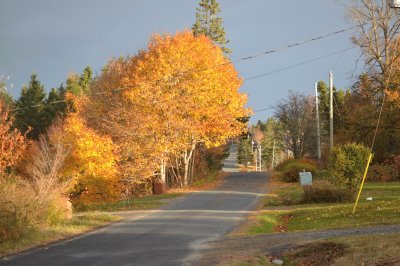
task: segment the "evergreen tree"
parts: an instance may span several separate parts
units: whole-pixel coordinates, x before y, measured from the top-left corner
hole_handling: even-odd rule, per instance
[[[272,159],[274,159],[274,167],[286,157],[285,148],[285,137],[286,139],[285,133],[282,127],[277,120],[273,118],[269,118],[264,124],[264,128],[263,132],[264,134],[264,138],[262,141],[262,160],[265,164],[267,168],[272,166]]]
[[[30,82],[29,87],[24,86],[21,91],[21,95],[16,102],[16,107],[21,109],[17,111],[15,115],[16,121],[15,125],[21,132],[25,133],[30,129],[29,133],[27,134],[28,138],[37,139],[40,134],[45,131],[46,126],[46,118],[44,110],[45,99],[46,95],[44,87],[37,78],[37,74],[32,74]]]
[[[218,2],[215,0],[200,0],[199,6],[196,10],[196,20],[192,27],[193,33],[195,36],[204,35],[208,37],[213,40],[216,44],[220,46],[223,51],[227,56],[232,52],[225,46],[230,42],[226,38],[226,34],[224,29],[222,25],[222,18],[218,16],[220,9]]]
[[[46,120],[45,118],[46,124],[46,128],[52,124],[58,118],[63,118],[66,116],[68,107],[66,102],[64,102],[65,100],[66,89],[64,87],[62,83],[57,89],[53,88],[51,90],[46,100],[46,104],[44,109]]]
[[[90,66],[87,66],[83,71],[82,75],[79,78],[79,85],[83,93],[88,93],[88,92],[90,88],[90,83],[91,83],[93,78],[92,77],[92,70]]]
[[[238,163],[243,165],[247,167],[249,163],[250,164],[253,164],[254,160],[254,154],[252,150],[252,141],[250,137],[246,136],[244,138],[243,136],[240,140],[238,151],[238,155],[237,157]]]
[[[327,85],[324,81],[319,81],[317,87],[319,94],[318,99],[319,97],[319,104],[320,120],[322,132],[323,135],[327,135],[329,132],[329,114],[330,108],[329,89]],[[342,113],[345,108],[345,101],[349,94],[349,91],[338,90],[333,86],[333,107],[334,113],[333,111],[334,117],[333,116],[334,124],[334,132],[336,133],[339,129],[339,128],[343,127],[343,120]]]
[[[75,73],[71,74],[67,79],[66,84],[66,91],[71,93],[76,96],[87,93],[89,90],[90,83],[92,82],[92,70],[89,65],[83,70],[83,74],[79,75]]]

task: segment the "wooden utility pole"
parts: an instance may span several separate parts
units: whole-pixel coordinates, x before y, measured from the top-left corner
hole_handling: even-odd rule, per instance
[[[258,148],[259,154],[259,170],[261,173],[262,169],[262,161],[261,156],[262,154],[261,149],[261,145],[260,140],[258,144],[259,150]]]
[[[273,144],[272,159],[271,168],[273,171],[274,167],[275,155],[275,139],[274,137]]]
[[[330,125],[330,151],[332,151],[333,147],[333,75],[331,70],[329,76],[330,94],[330,105],[329,109]]]
[[[320,135],[320,129],[319,112],[319,107],[318,90],[318,85],[315,81],[315,85],[316,101],[316,118],[317,136],[317,156],[318,160],[321,160],[321,152]]]

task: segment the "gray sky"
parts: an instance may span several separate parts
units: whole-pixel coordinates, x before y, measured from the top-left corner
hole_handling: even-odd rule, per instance
[[[73,0],[1,0],[0,5],[0,74],[11,76],[10,80],[14,85],[10,92],[16,99],[19,95],[22,85],[28,83],[32,72],[36,72],[47,90],[63,83],[70,72],[81,72],[85,66],[89,65],[98,73],[103,65],[112,57],[134,54],[140,49],[145,47],[150,36],[155,33],[174,33],[191,27],[195,18],[195,9],[198,5],[199,0],[87,0],[83,1]],[[330,33],[351,26],[345,18],[345,5],[349,5],[352,0],[304,0],[219,0],[224,26],[230,43],[229,47],[233,52],[231,56],[232,60],[252,55],[289,44]],[[348,88],[353,84],[356,61],[360,53],[359,49],[352,49],[343,53],[245,82],[241,90],[249,95],[248,106],[256,110],[267,108],[287,96],[289,90],[312,94],[314,90],[314,81],[327,80],[329,71],[333,69],[336,88]],[[240,74],[245,79],[256,75],[274,71],[351,47],[351,31],[300,46],[235,64]],[[251,121],[264,120],[274,112],[270,110],[256,113]]]

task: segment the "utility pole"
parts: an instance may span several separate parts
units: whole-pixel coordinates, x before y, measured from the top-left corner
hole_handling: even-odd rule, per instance
[[[332,151],[333,147],[333,75],[331,70],[329,75],[330,91],[330,105],[329,109],[330,125],[330,151]]]
[[[259,140],[258,145],[258,151],[259,155],[258,153],[259,161],[259,171],[260,173],[262,168],[262,164],[261,155],[262,155],[261,150],[261,144]]]
[[[271,168],[273,171],[274,167],[275,155],[275,139],[274,137],[273,144],[272,159]]]
[[[320,135],[320,129],[319,112],[319,107],[318,90],[318,85],[315,81],[315,85],[316,101],[316,117],[317,135],[317,156],[318,160],[321,160],[321,152]]]

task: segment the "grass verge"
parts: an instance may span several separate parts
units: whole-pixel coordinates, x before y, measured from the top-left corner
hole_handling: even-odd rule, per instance
[[[371,183],[365,185],[356,213],[352,214],[353,203],[317,204],[310,204],[286,206],[281,206],[277,208],[264,210],[256,217],[258,223],[249,227],[248,234],[257,234],[287,231],[299,231],[331,229],[393,224],[400,224],[400,183]],[[268,207],[275,204],[275,206],[284,202],[295,202],[299,196],[298,185],[293,185],[278,188],[274,191],[275,197],[267,196],[264,207]],[[282,200],[283,197],[288,197],[290,200]],[[372,198],[372,200],[367,200],[367,198]]]
[[[400,233],[387,233],[385,234],[380,234],[356,236],[335,238],[324,241],[320,241],[304,244],[284,253],[286,265],[372,265],[400,265],[400,259],[399,255],[400,249]]]
[[[99,213],[86,213],[78,216],[74,216],[71,220],[58,225],[34,228],[30,230],[22,237],[18,239],[1,243],[0,244],[0,257],[10,254],[16,253],[27,249],[44,245],[60,240],[69,238],[73,236],[88,232],[100,227],[119,220],[122,218],[111,214]]]
[[[81,212],[84,211],[115,211],[134,210],[138,210],[153,209],[161,206],[165,204],[165,200],[181,196],[185,193],[167,193],[169,194],[156,195],[152,195],[141,197],[137,197],[126,200],[114,202],[110,202],[98,204],[83,205],[75,207],[75,211]]]
[[[170,194],[154,195],[122,201],[108,203],[79,206],[75,211],[79,211],[71,220],[52,226],[41,226],[30,230],[18,239],[12,240],[6,242],[0,243],[0,257],[10,254],[16,253],[27,249],[48,244],[52,242],[68,238],[88,232],[121,219],[121,217],[104,212],[131,210],[137,210],[154,209],[166,204],[165,200],[177,197],[183,195],[183,193],[168,193]]]

